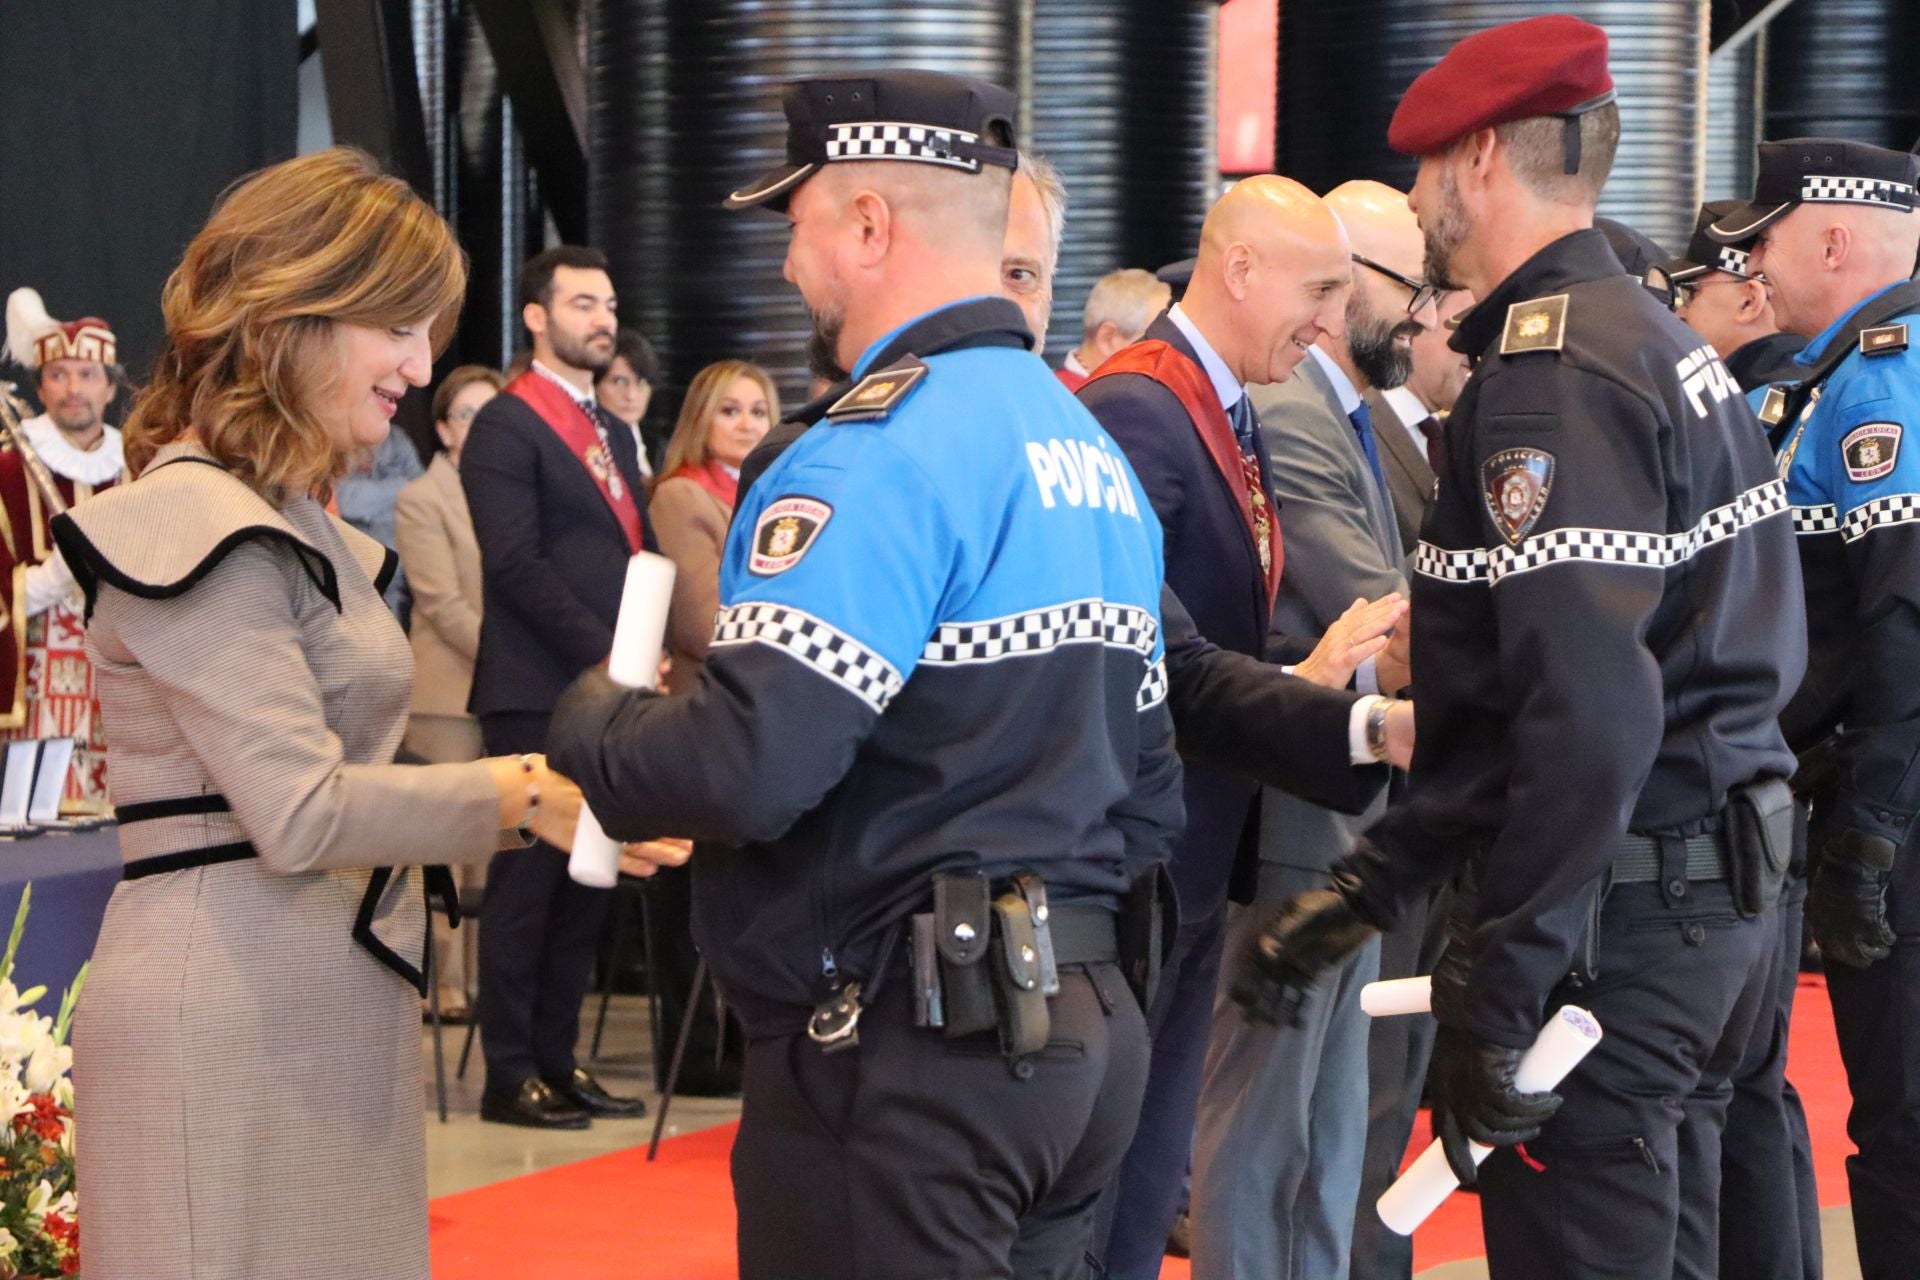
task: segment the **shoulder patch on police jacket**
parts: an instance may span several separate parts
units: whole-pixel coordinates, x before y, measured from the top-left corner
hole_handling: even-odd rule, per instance
[[[1535,525],[1545,510],[1557,462],[1552,454],[1532,448],[1503,449],[1488,457],[1482,465],[1483,496],[1495,526],[1511,545],[1517,545]]]
[[[1859,350],[1867,356],[1887,355],[1905,351],[1908,346],[1908,324],[1901,322],[1863,329],[1859,338]]]
[[[1881,478],[1894,471],[1902,435],[1902,426],[1891,422],[1867,423],[1844,436],[1841,444],[1847,475],[1852,482],[1863,483]]]
[[[788,496],[776,500],[763,511],[756,522],[751,543],[748,566],[751,573],[760,576],[772,576],[786,571],[799,563],[833,514],[832,505],[808,497]]]
[[[886,418],[913,392],[928,373],[928,366],[917,358],[909,356],[885,369],[868,374],[827,410],[825,416],[829,421],[837,423],[880,420]]]
[[[1512,304],[1509,309],[1500,349],[1502,355],[1544,350],[1559,352],[1562,348],[1569,295],[1561,294]]]

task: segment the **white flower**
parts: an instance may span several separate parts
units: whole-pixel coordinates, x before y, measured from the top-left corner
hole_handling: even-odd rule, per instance
[[[9,1259],[18,1252],[19,1244],[10,1231],[0,1227],[0,1260]]]
[[[26,1208],[27,1216],[36,1222],[44,1218],[55,1199],[51,1183],[45,1179],[40,1179],[29,1193]]]
[[[74,1122],[71,1117],[62,1119],[62,1131],[59,1141],[59,1148],[65,1160],[72,1161],[75,1155]]]
[[[74,1092],[71,1078],[63,1075],[55,1084],[52,1092],[55,1102],[60,1106],[71,1112],[74,1106]]]
[[[10,1126],[15,1117],[28,1109],[29,1093],[18,1078],[9,1074],[0,1074],[0,1126]]]
[[[77,1197],[74,1191],[70,1190],[64,1193],[51,1205],[50,1212],[58,1214],[70,1221],[77,1216]]]
[[[49,1093],[66,1074],[72,1063],[72,1052],[69,1046],[55,1046],[50,1039],[36,1046],[26,1065],[22,1081],[30,1094]]]

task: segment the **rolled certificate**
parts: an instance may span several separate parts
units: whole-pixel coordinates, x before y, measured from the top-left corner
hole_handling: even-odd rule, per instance
[[[1556,1087],[1601,1040],[1602,1030],[1590,1013],[1574,1006],[1563,1006],[1551,1017],[1517,1068],[1514,1087],[1522,1093],[1546,1092]],[[1459,1185],[1437,1137],[1376,1203],[1381,1222],[1397,1233],[1408,1237]],[[1477,1166],[1493,1149],[1473,1141],[1469,1146]]]
[[[615,682],[630,688],[649,688],[656,684],[676,567],[670,559],[644,550],[630,559],[615,629],[608,673]],[[618,880],[620,844],[606,835],[591,812],[583,806],[578,820],[569,861],[569,876],[576,882],[595,888],[612,888]]]
[[[1363,985],[1360,997],[1361,1009],[1371,1017],[1386,1017],[1430,1012],[1432,1000],[1432,978],[1424,976],[1376,981]]]

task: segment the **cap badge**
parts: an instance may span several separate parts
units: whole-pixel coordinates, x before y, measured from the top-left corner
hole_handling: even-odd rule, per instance
[[[1781,385],[1776,384],[1768,386],[1757,415],[1762,423],[1770,427],[1778,425],[1785,416],[1787,404],[1787,390]]]
[[[913,392],[928,373],[928,366],[911,355],[895,364],[867,375],[827,410],[825,417],[836,423],[880,420],[887,417]]]
[[[1510,545],[1517,545],[1533,528],[1544,511],[1549,496],[1556,465],[1553,454],[1531,448],[1512,448],[1495,453],[1482,464],[1483,496],[1494,525]]]
[[[1569,294],[1561,294],[1514,304],[1510,307],[1501,345],[1501,355],[1542,350],[1559,351],[1562,347]]]

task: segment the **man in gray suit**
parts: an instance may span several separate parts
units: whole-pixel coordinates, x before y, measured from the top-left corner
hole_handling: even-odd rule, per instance
[[[1296,1030],[1253,1025],[1229,995],[1234,975],[1225,972],[1212,1019],[1197,1133],[1192,1216],[1194,1276],[1203,1280],[1345,1280],[1367,1122],[1367,1020],[1358,1007],[1359,988],[1377,973],[1377,942],[1317,990]],[[1414,334],[1437,325],[1431,291],[1419,278],[1424,242],[1404,194],[1377,183],[1353,181],[1325,197],[1347,229],[1357,270],[1343,335],[1323,335],[1287,382],[1250,389],[1270,453],[1286,554],[1272,625],[1288,634],[1320,634],[1356,599],[1406,590],[1403,552],[1364,393],[1406,380]],[[1260,874],[1255,902],[1232,908],[1225,951],[1230,967],[1281,902],[1324,883],[1329,865],[1379,813],[1350,818],[1275,791],[1263,799]],[[1363,692],[1395,694],[1407,684],[1404,642],[1363,667],[1356,679]]]
[[[1411,1280],[1413,1241],[1386,1228],[1371,1206],[1398,1175],[1419,1104],[1437,1024],[1425,1014],[1378,1019],[1368,1027],[1368,1093],[1366,1138],[1352,1242],[1351,1274],[1371,1280]],[[1466,312],[1474,302],[1472,293],[1453,289],[1436,300],[1437,326],[1414,335],[1411,341],[1412,367],[1405,384],[1367,392],[1403,550],[1411,556],[1434,492],[1435,472],[1445,447],[1443,423],[1472,369],[1466,357],[1450,348],[1448,321]],[[1423,909],[1411,909],[1379,939],[1379,975],[1383,980],[1431,973],[1444,945],[1449,891],[1443,888]],[[1404,780],[1397,774],[1390,804]]]
[[[1439,325],[1423,329],[1411,339],[1412,368],[1403,386],[1376,388],[1366,393],[1403,550],[1409,557],[1418,543],[1420,526],[1434,494],[1436,465],[1441,455],[1445,419],[1472,369],[1466,356],[1447,346],[1452,334],[1446,323],[1469,310],[1474,301],[1472,293],[1451,289],[1435,299]]]

